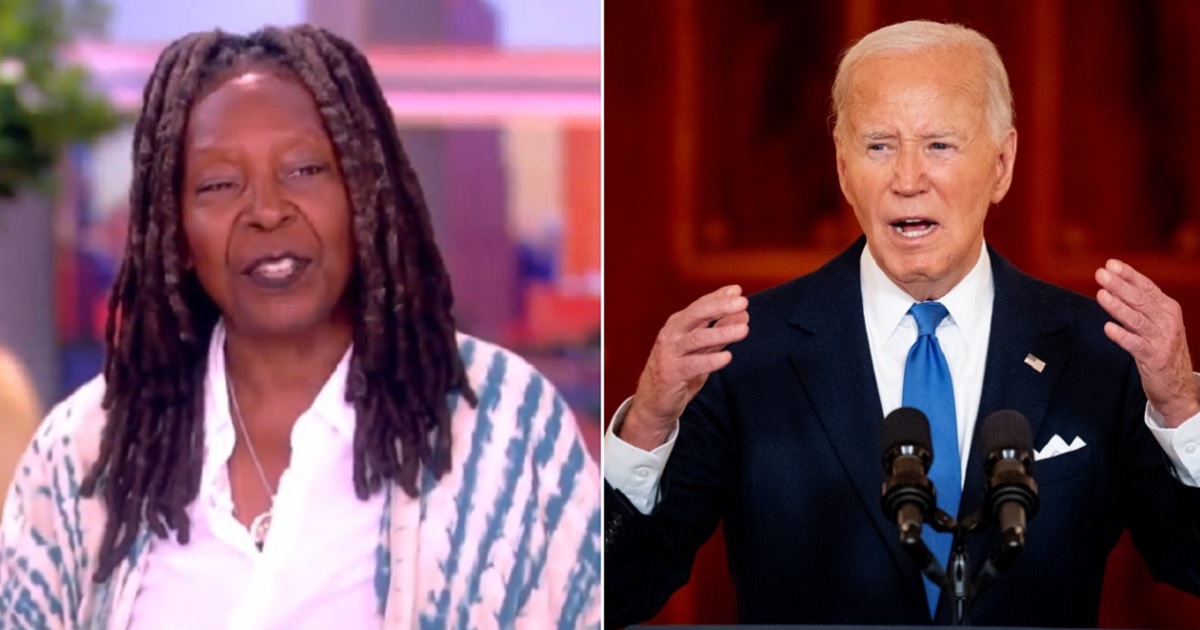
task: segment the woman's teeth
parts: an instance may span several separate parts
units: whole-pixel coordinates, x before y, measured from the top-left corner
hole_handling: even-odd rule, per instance
[[[287,257],[281,259],[265,262],[256,266],[252,273],[263,277],[276,279],[286,277],[292,274],[297,270],[299,263],[295,258]]]

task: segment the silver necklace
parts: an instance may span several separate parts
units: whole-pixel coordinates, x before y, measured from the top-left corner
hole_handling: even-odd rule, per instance
[[[235,421],[245,440],[253,463],[266,490],[271,498],[271,508],[255,517],[251,523],[250,532],[258,550],[262,549],[271,526],[273,507],[275,492],[267,478],[245,424],[231,378],[227,378],[227,391],[229,395]]]

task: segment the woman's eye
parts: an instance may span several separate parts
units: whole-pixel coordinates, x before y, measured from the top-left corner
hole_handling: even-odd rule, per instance
[[[306,177],[315,175],[324,172],[328,168],[323,164],[314,164],[310,165],[306,165],[295,169],[291,172],[292,176]]]
[[[230,181],[213,181],[211,182],[204,182],[199,185],[196,190],[197,194],[202,194],[231,188],[235,185]]]

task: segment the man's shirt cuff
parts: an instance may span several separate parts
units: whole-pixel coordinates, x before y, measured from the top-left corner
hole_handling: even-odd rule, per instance
[[[1200,487],[1200,414],[1195,415],[1176,428],[1166,428],[1163,416],[1147,401],[1145,417],[1146,424],[1173,464],[1178,477],[1184,484],[1194,487]],[[1200,373],[1195,373],[1195,377],[1200,383]]]
[[[650,451],[646,451],[629,444],[616,435],[616,431],[624,421],[632,400],[632,396],[620,406],[614,415],[604,439],[604,477],[612,487],[618,490],[643,514],[650,515],[658,501],[660,480],[667,461],[674,447],[679,428],[678,419],[674,429],[665,443]]]

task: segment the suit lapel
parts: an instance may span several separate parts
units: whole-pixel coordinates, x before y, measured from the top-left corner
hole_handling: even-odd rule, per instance
[[[1069,358],[1069,348],[1066,342],[1066,323],[1037,296],[1035,281],[1021,273],[999,255],[989,249],[992,260],[995,295],[983,387],[960,508],[960,518],[981,508],[986,480],[984,471],[985,457],[982,430],[983,420],[993,412],[1005,409],[1017,410],[1028,418],[1035,445],[1039,443],[1039,436],[1057,382]],[[985,559],[984,554],[993,547],[995,536],[993,531],[990,535],[968,537],[968,547],[972,564],[976,566]],[[1044,363],[1040,371],[1025,361],[1029,355]]]
[[[886,521],[880,506],[882,471],[879,434],[883,415],[865,330],[858,262],[865,242],[862,238],[852,247],[810,277],[812,284],[798,299],[789,320],[796,333],[789,341],[789,360],[801,387],[865,509],[914,597],[924,597],[924,586],[915,567],[898,546],[894,524]],[[1036,295],[1036,283],[990,249],[995,289],[993,312],[983,387],[959,514],[960,518],[980,508],[985,483],[983,446],[980,436],[983,419],[996,410],[1012,409],[1028,417],[1036,444],[1057,381],[1069,357],[1064,323]],[[973,567],[985,559],[981,554],[991,547],[993,536],[974,536],[967,538]],[[1028,354],[1045,363],[1040,371],[1025,362]]]
[[[865,510],[885,544],[903,580],[911,590],[914,600],[923,602],[924,588],[915,565],[901,551],[894,523],[886,522],[881,507],[881,486],[883,478],[880,439],[881,424],[883,415],[865,328],[858,263],[865,242],[861,239],[855,245],[810,277],[813,282],[810,293],[800,294],[788,322],[797,330],[789,343],[789,360],[797,378]]]

